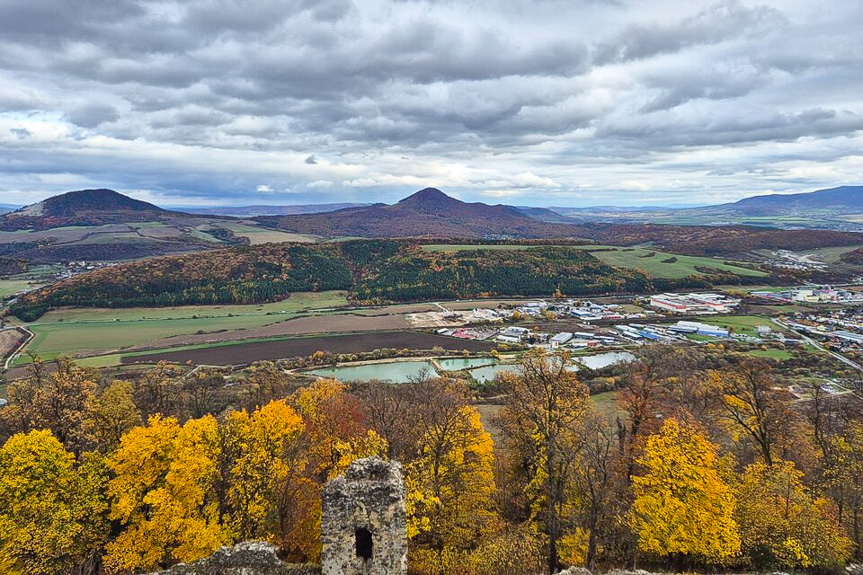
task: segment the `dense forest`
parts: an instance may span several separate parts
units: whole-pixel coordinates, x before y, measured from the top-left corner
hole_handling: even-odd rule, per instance
[[[535,245],[521,250],[481,249],[450,252],[425,251],[416,241],[360,240],[325,244],[271,244],[260,246],[244,246],[193,254],[155,258],[96,270],[25,295],[10,309],[13,314],[28,322],[37,318],[50,307],[63,306],[119,307],[272,302],[299,291],[349,290],[353,301],[367,303],[401,302],[429,299],[563,294],[576,295],[622,292],[647,292],[658,289],[709,287],[712,281],[732,283],[746,279],[719,273],[671,280],[654,279],[637,270],[610,267],[586,251],[570,246]]]
[[[863,559],[863,402],[855,392],[831,398],[814,380],[809,401],[794,401],[780,380],[781,364],[714,347],[659,347],[642,348],[636,362],[598,372],[571,370],[571,357],[534,350],[523,356],[521,370],[499,376],[493,385],[497,405],[479,408],[468,382],[452,378],[421,379],[400,386],[376,382],[347,386],[333,380],[304,381],[265,361],[238,375],[207,368],[188,371],[166,364],[114,380],[64,359],[54,373],[35,363],[29,376],[9,385],[9,405],[0,411],[0,560],[4,573],[38,575],[145,573],[207,556],[222,545],[253,539],[272,541],[288,561],[315,562],[320,559],[321,488],[356,459],[374,455],[402,462],[408,493],[409,574],[416,575],[543,575],[570,565],[601,569],[627,565],[681,571],[775,570],[841,573],[847,562]],[[601,381],[617,393],[611,406],[590,399],[588,390]]]

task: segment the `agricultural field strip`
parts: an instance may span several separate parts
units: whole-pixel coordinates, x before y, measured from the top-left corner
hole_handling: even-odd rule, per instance
[[[248,316],[277,316],[286,313],[295,313],[334,310],[348,305],[346,292],[336,291],[327,292],[298,292],[279,302],[257,304],[217,305],[210,306],[202,305],[153,308],[138,307],[130,308],[65,308],[49,311],[33,325],[39,325],[55,323],[79,323],[87,322],[108,323],[122,321],[163,320],[224,318]]]
[[[53,228],[49,230],[21,230],[12,232],[0,231],[0,243],[19,242],[23,240],[36,240],[49,237],[54,238],[55,245],[66,245],[80,243],[99,243],[98,238],[109,240],[113,238],[138,238],[159,241],[156,237],[141,234],[141,230],[151,229],[159,227],[176,231],[175,237],[183,233],[177,227],[168,226],[161,222],[137,222],[126,224],[105,224],[97,226],[68,226]]]
[[[692,275],[704,275],[695,268],[700,267],[717,269],[738,275],[758,277],[765,277],[770,275],[764,272],[735,265],[726,264],[724,259],[717,259],[706,257],[688,256],[641,248],[631,251],[591,251],[593,255],[607,264],[618,267],[639,269],[655,277],[668,278],[682,278]],[[673,258],[677,260],[673,262],[662,262]]]
[[[211,365],[239,365],[261,360],[271,360],[299,355],[310,355],[319,350],[342,353],[357,353],[382,348],[433,349],[436,345],[450,350],[488,351],[493,348],[492,343],[472,340],[460,340],[439,335],[408,331],[359,334],[327,335],[273,339],[258,342],[252,341],[240,341],[219,345],[208,345],[185,349],[170,349],[163,352],[154,351],[134,357],[146,360],[165,360],[183,363],[189,361],[196,364]],[[122,363],[129,363],[130,357]]]
[[[196,344],[172,346],[156,349],[131,351],[124,353],[115,353],[90,357],[81,360],[82,364],[94,367],[103,367],[119,364],[123,358],[154,356],[159,354],[185,351],[198,350],[242,344],[269,343],[283,341],[295,341],[299,339],[312,339],[333,337],[326,332],[316,334],[302,335],[287,335],[264,337],[251,337],[247,339],[218,341]],[[756,316],[732,316],[709,317],[708,322],[732,328],[734,333],[744,333],[748,335],[755,335],[754,327],[761,325],[769,326],[776,331],[779,327],[768,318]],[[16,362],[16,366],[24,364],[25,360]],[[703,341],[712,341],[712,338],[705,337]]]
[[[140,240],[159,242],[175,240],[184,235],[188,235],[211,244],[224,244],[225,242],[207,233],[206,230],[217,228],[230,230],[240,237],[247,237],[252,244],[297,242],[306,243],[318,242],[319,238],[313,236],[268,229],[240,222],[223,222],[215,220],[190,228],[184,228],[182,223],[172,224],[157,221],[116,224],[104,224],[96,226],[66,226],[43,230],[20,230],[9,232],[0,232],[0,243],[27,241],[34,241],[52,236],[55,245],[98,244]],[[191,223],[196,219],[206,220],[204,216],[200,218],[190,218]],[[146,233],[158,229],[161,233]]]
[[[29,280],[20,280],[4,279],[0,281],[0,299],[4,299],[12,296],[21,291],[32,289]]]
[[[740,266],[725,264],[726,259],[682,255],[654,250],[648,247],[627,247],[603,245],[561,245],[559,246],[586,250],[606,264],[621,268],[640,269],[655,277],[675,279],[695,274],[702,275],[695,267],[706,267],[718,269],[740,275],[759,277],[767,277],[767,273]],[[482,249],[497,251],[523,250],[539,246],[523,244],[428,244],[422,246],[424,250],[432,252],[453,252]],[[676,258],[675,262],[665,263],[661,261]]]
[[[299,315],[337,313],[337,308],[348,304],[343,292],[322,292],[309,294],[295,294],[290,298],[273,304],[230,306],[185,306],[177,308],[86,309],[80,308],[51,311],[41,320],[28,325],[36,335],[29,348],[49,359],[63,353],[104,352],[137,345],[171,336],[195,333],[199,331],[223,331],[252,329],[292,319]],[[215,308],[224,311],[222,315],[211,315]],[[152,317],[141,316],[141,312]]]

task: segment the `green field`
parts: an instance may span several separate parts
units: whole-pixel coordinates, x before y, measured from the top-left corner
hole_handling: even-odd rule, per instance
[[[21,291],[28,289],[30,285],[29,281],[16,279],[4,279],[0,281],[0,299],[4,299],[9,298]]]
[[[605,263],[616,267],[638,269],[654,277],[672,279],[678,279],[693,275],[701,275],[695,267],[707,267],[721,270],[743,276],[760,277],[768,277],[767,273],[735,265],[724,264],[724,260],[705,257],[688,256],[658,251],[643,247],[627,248],[616,246],[594,245],[575,245],[570,247],[588,250],[596,257]],[[430,244],[422,246],[423,250],[435,252],[450,252],[481,249],[501,251],[508,250],[524,250],[537,246],[521,244],[478,245],[474,244]],[[662,260],[676,258],[675,262],[665,264]]]
[[[791,359],[792,355],[789,351],[778,349],[769,349],[765,350],[755,350],[747,352],[747,355],[763,358],[782,360]]]
[[[267,229],[240,223],[228,222],[219,224],[220,227],[230,230],[240,237],[248,237],[252,245],[268,243],[284,243],[289,242],[312,243],[316,242],[318,238],[309,235],[299,234]]]
[[[614,391],[600,393],[595,395],[591,395],[591,399],[596,410],[601,414],[611,420],[624,414],[623,410],[618,406],[617,401],[619,393],[620,392]]]
[[[757,316],[722,316],[720,317],[710,317],[703,320],[705,323],[718,325],[730,329],[732,333],[744,334],[752,336],[757,336],[755,329],[758,326],[765,326],[769,327],[774,331],[783,331],[768,318]]]
[[[840,262],[841,256],[848,252],[852,251],[861,247],[862,246],[857,245],[855,246],[845,246],[820,248],[799,252],[812,256],[812,260],[822,261],[828,264],[835,264]]]
[[[767,273],[739,266],[725,264],[724,260],[705,257],[688,256],[663,252],[645,248],[624,251],[624,249],[619,248],[614,251],[592,251],[593,255],[608,264],[618,267],[638,269],[654,277],[661,278],[675,279],[684,278],[691,275],[701,275],[695,267],[706,267],[720,270],[743,276],[766,277]],[[675,262],[667,263],[662,262],[672,258],[677,258]]]
[[[39,321],[28,326],[36,336],[27,349],[37,353],[45,359],[53,359],[59,355],[87,352],[108,352],[171,336],[223,330],[236,330],[256,328],[293,318],[298,314],[338,307],[347,305],[346,293],[339,291],[314,293],[296,293],[281,302],[253,305],[185,306],[170,308],[135,308],[113,309],[73,308],[48,311]],[[20,358],[16,365],[26,362],[28,358]]]

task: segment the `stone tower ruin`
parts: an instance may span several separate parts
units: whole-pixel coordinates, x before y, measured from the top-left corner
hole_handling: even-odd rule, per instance
[[[322,502],[322,575],[405,575],[407,571],[407,537],[406,494],[400,464],[372,457],[354,461],[343,475],[329,482],[324,486]]]

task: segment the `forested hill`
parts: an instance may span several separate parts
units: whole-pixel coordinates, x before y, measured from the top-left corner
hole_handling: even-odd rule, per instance
[[[32,229],[39,230],[72,225],[100,225],[108,223],[124,223],[157,220],[179,214],[163,209],[149,203],[134,199],[109,189],[90,189],[64,193],[14,211],[0,217],[0,229],[8,231]]]
[[[698,226],[598,223],[586,223],[575,218],[567,218],[548,210],[462,202],[436,189],[426,188],[392,205],[379,204],[318,214],[257,217],[257,222],[264,226],[284,231],[332,238],[345,237],[390,238],[396,237],[505,239],[510,238],[548,239],[553,238],[590,240],[601,244],[630,245],[649,242],[668,251],[690,255],[738,258],[743,254],[760,249],[781,249],[798,250],[832,246],[858,245],[863,243],[863,236],[857,233],[819,230],[792,230],[747,226]]]
[[[35,320],[49,307],[68,305],[106,307],[161,306],[260,302],[278,300],[298,291],[349,290],[355,302],[389,302],[484,296],[519,296],[551,294],[558,290],[567,295],[651,290],[651,280],[641,272],[611,267],[583,250],[566,246],[538,246],[522,250],[502,250],[482,249],[453,252],[428,251],[412,241],[368,240],[326,244],[272,244],[250,247],[246,246],[187,255],[154,258],[90,272],[21,297],[11,312],[26,321]]]

